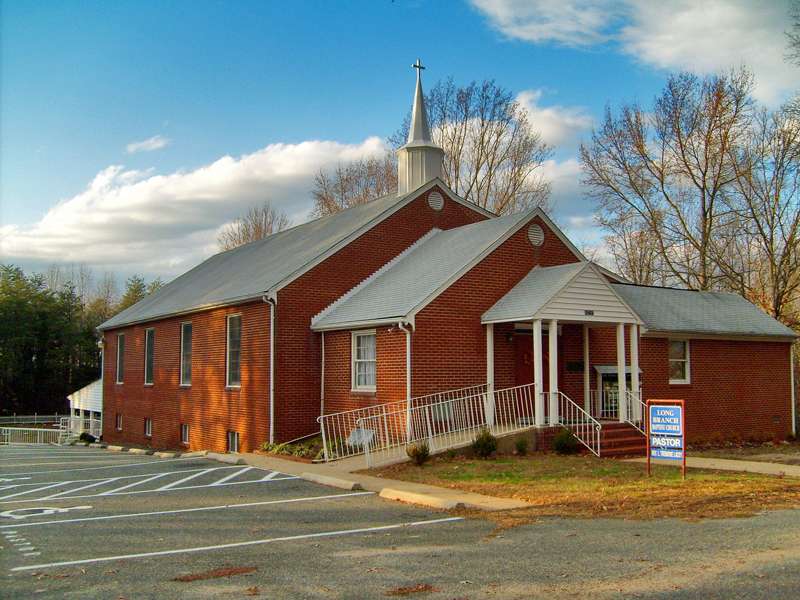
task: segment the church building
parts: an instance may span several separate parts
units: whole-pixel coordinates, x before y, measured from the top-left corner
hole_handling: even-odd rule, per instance
[[[688,440],[784,439],[796,430],[791,348],[795,333],[738,295],[635,285],[587,259],[540,208],[500,217],[458,196],[442,179],[443,151],[432,142],[418,67],[408,142],[398,150],[398,191],[213,256],[101,325],[103,340],[103,437],[107,442],[167,448],[249,452],[266,442],[285,442],[323,431],[328,459],[404,444],[423,431],[441,449],[485,426],[501,433],[531,429],[546,437],[561,428],[571,429],[587,450],[604,457],[643,452],[643,403],[648,399],[684,399]]]

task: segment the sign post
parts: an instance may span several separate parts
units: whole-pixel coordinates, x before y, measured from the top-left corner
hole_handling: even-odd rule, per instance
[[[682,464],[682,477],[685,481],[686,471],[685,416],[684,400],[647,400],[647,416],[646,423],[647,445],[647,469],[648,477],[651,473],[651,458],[667,460],[680,460]]]

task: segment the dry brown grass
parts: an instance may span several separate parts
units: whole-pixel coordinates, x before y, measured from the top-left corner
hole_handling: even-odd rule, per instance
[[[172,580],[182,582],[189,582],[212,579],[229,577],[242,574],[247,574],[257,571],[256,567],[226,567],[198,573],[188,574],[176,577]]]
[[[381,476],[458,489],[488,495],[520,499],[533,504],[530,508],[494,513],[479,513],[482,518],[490,518],[502,526],[513,526],[543,517],[614,518],[649,519],[667,517],[690,519],[745,517],[770,509],[800,508],[800,481],[753,474],[689,470],[686,481],[681,481],[678,467],[654,467],[653,476],[648,478],[643,464],[583,456],[564,456],[539,454],[526,457],[503,456],[492,460],[481,460],[458,458],[451,460],[438,459],[422,467],[403,464],[380,469]]]

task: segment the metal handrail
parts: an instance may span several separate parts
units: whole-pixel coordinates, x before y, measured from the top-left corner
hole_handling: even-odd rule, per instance
[[[641,399],[641,392],[635,393],[626,389],[627,415],[626,422],[633,426],[636,429],[643,435],[646,435],[644,424],[644,421],[646,413],[646,405]]]
[[[559,391],[549,393],[557,395],[558,409],[558,423],[572,432],[578,441],[590,450],[595,456],[600,456],[601,435],[602,425],[587,411],[563,393]]]
[[[422,405],[435,404],[450,400],[487,393],[487,384],[480,384],[416,397],[411,399],[410,404],[405,400],[398,401],[321,415],[317,418],[320,428],[323,444],[323,455],[326,462],[343,458],[364,454],[364,444],[362,438],[366,435],[358,424],[359,420],[374,417],[382,416],[401,412],[405,414]]]

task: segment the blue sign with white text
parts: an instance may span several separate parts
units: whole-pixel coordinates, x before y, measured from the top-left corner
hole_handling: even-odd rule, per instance
[[[684,451],[684,437],[682,415],[682,407],[678,405],[649,405],[649,436],[650,456],[655,459],[682,460]]]

